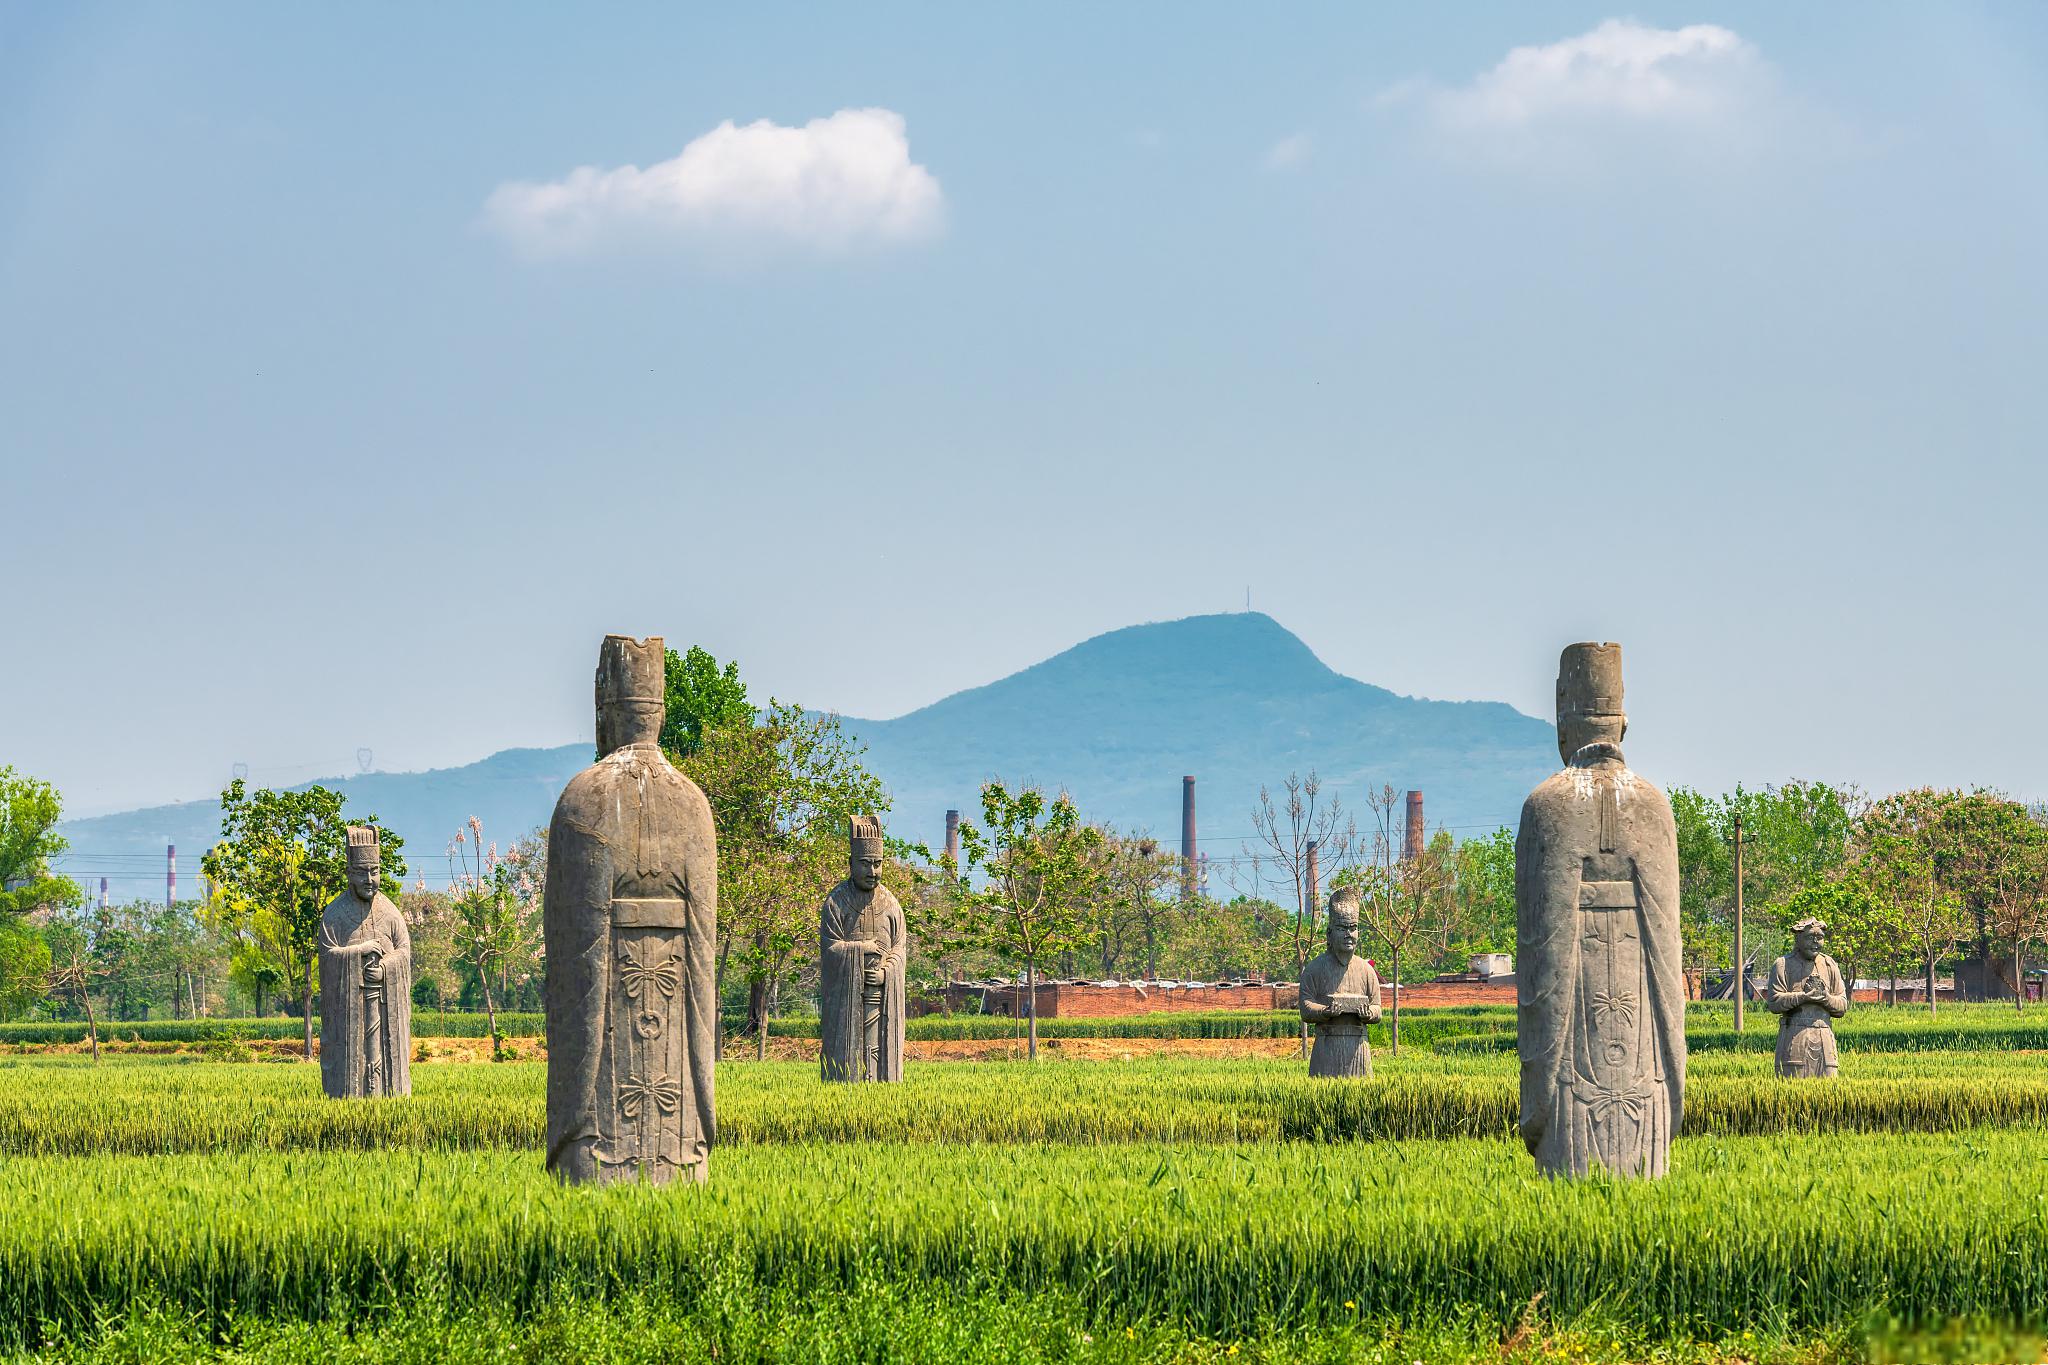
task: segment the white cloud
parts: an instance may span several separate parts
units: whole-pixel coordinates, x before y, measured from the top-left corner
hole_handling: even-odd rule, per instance
[[[1298,132],[1282,138],[1267,151],[1264,160],[1267,169],[1288,169],[1299,165],[1307,160],[1312,148],[1312,138],[1307,132]]]
[[[1442,126],[1469,131],[1535,129],[1567,123],[1709,122],[1738,113],[1768,89],[1769,71],[1755,46],[1728,28],[1705,24],[1663,30],[1625,19],[1608,19],[1584,34],[1548,44],[1513,48],[1500,62],[1463,86],[1445,87],[1422,81],[1404,82],[1381,95],[1382,104],[1420,103]]]
[[[677,157],[644,168],[580,166],[558,181],[505,183],[493,191],[483,207],[483,221],[523,255],[537,259],[579,256],[617,249],[667,249],[725,258],[781,253],[839,255],[926,240],[944,230],[944,198],[937,178],[911,160],[904,118],[890,109],[845,109],[795,128],[761,120],[740,127],[728,121],[689,142]]]

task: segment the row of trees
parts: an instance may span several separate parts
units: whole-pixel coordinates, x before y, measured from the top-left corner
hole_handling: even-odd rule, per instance
[[[1930,1009],[1937,1003],[1932,984],[1943,964],[1955,963],[1966,992],[2023,1000],[2026,957],[2048,942],[2048,817],[1996,792],[1916,789],[1870,800],[1855,788],[1793,783],[1713,798],[1682,787],[1672,793],[1680,837],[1683,931],[1688,966],[1699,970],[1732,964],[1736,898],[1734,856],[1738,820],[1743,838],[1744,936],[1763,960],[1784,949],[1789,924],[1813,914],[1829,922],[1831,949],[1850,975],[1922,980]]]

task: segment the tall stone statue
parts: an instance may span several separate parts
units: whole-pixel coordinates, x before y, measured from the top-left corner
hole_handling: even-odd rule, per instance
[[[1565,768],[1538,787],[1524,803],[1516,844],[1518,1035],[1522,1135],[1540,1170],[1549,1175],[1584,1175],[1595,1165],[1625,1176],[1659,1176],[1665,1173],[1669,1143],[1680,1124],[1686,1061],[1676,828],[1669,801],[1659,789],[1627,768],[1620,745],[1626,731],[1619,645],[1581,642],[1563,650],[1557,684],[1557,728]]]
[[[1824,952],[1826,924],[1811,916],[1793,925],[1795,950],[1778,958],[1772,969],[1765,995],[1767,1006],[1781,1017],[1776,1052],[1776,1072],[1781,1077],[1835,1077],[1838,1073],[1838,1053],[1832,1020],[1846,1015],[1850,999],[1836,960]]]
[[[894,894],[879,881],[884,854],[882,827],[874,816],[857,816],[849,823],[850,874],[829,893],[821,908],[821,977],[820,990],[822,1074],[827,1081],[901,1081],[904,1037],[904,970],[907,948],[904,914]]]
[[[346,866],[348,889],[330,901],[322,916],[318,946],[321,1022],[321,1063],[323,1087],[330,1098],[409,1095],[411,958],[410,935],[401,913],[379,889],[381,863],[377,829],[351,826],[347,829]]]
[[[602,643],[596,679],[598,762],[573,777],[559,800],[550,826],[544,909],[548,1059],[546,1163],[565,1182],[705,1180],[714,1136],[713,1081],[718,1033],[714,951],[717,897],[716,841],[710,809],[702,792],[669,763],[657,744],[665,713],[663,640],[610,635]]]
[[[1315,1039],[1308,1063],[1311,1077],[1368,1077],[1373,1074],[1367,1025],[1382,1018],[1381,984],[1372,963],[1357,954],[1360,934],[1360,895],[1354,888],[1344,887],[1332,894],[1326,918],[1326,951],[1305,966],[1300,984],[1299,1006],[1302,1019],[1314,1027]]]

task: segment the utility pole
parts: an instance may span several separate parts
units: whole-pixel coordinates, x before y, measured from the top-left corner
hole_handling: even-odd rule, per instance
[[[1746,996],[1748,985],[1744,941],[1744,894],[1743,851],[1746,844],[1753,841],[1753,837],[1744,835],[1742,815],[1738,812],[1734,817],[1734,832],[1726,841],[1732,845],[1735,897],[1734,920],[1735,998],[1734,1018],[1738,1049],[1741,1043],[1745,1019]]]

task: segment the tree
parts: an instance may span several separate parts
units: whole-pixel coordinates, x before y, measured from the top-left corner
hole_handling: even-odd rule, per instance
[[[1897,918],[1919,966],[1924,966],[1929,1013],[1937,1012],[1935,974],[1939,960],[1952,954],[1971,929],[1962,899],[1940,874],[1955,828],[1950,807],[1956,794],[1923,789],[1895,794],[1875,803],[1864,815],[1859,833],[1859,869],[1864,879]]]
[[[68,842],[54,830],[61,816],[62,800],[53,785],[0,764],[0,914],[19,915],[33,910],[72,904],[83,898],[76,883],[51,871],[50,861],[68,849]]]
[[[1516,916],[1514,831],[1502,826],[1486,836],[1457,843],[1452,858],[1452,872],[1459,918],[1473,950],[1513,953],[1516,949]]]
[[[674,763],[695,755],[707,732],[750,725],[755,715],[734,661],[721,666],[709,652],[694,645],[681,657],[672,650],[665,650],[665,719],[659,738],[659,745]]]
[[[1695,974],[1727,962],[1732,952],[1733,875],[1731,849],[1726,840],[1727,824],[1720,802],[1688,787],[1674,787],[1669,794],[1676,827],[1679,865],[1681,939],[1684,970]]]
[[[1792,925],[1810,917],[1826,923],[1828,945],[1838,962],[1847,964],[1844,979],[1852,988],[1859,965],[1896,958],[1903,940],[1899,925],[1885,916],[1883,903],[1857,875],[1846,874],[1832,880],[1811,882],[1786,898],[1778,912],[1780,930],[1789,940]]]
[[[495,841],[485,847],[481,820],[473,815],[449,843],[453,957],[475,971],[481,986],[494,1060],[503,1060],[504,1051],[497,1021],[497,994],[509,988],[511,971],[529,967],[539,937],[543,863],[534,839],[501,857]]]
[[[2003,852],[1982,869],[1981,889],[1988,912],[1989,934],[2009,948],[2015,1009],[2023,1011],[2025,997],[2024,958],[2027,944],[2048,941],[2048,832],[2036,812],[2023,812],[2023,818],[2008,840],[2002,840]]]
[[[1027,1058],[1036,1061],[1038,965],[1047,955],[1078,948],[1086,942],[1086,907],[1098,869],[1092,856],[1102,837],[1099,830],[1083,824],[1070,798],[1064,792],[1048,802],[1041,791],[1029,787],[1013,794],[1001,781],[992,781],[981,788],[982,825],[962,821],[958,834],[969,865],[988,880],[961,898],[967,926],[992,953],[1025,967],[1028,1026]]]
[[[1444,831],[1405,859],[1395,858],[1395,823],[1405,808],[1403,795],[1388,784],[1368,797],[1374,824],[1371,862],[1347,875],[1361,891],[1361,918],[1370,933],[1388,948],[1393,1001],[1390,1019],[1391,1050],[1398,1056],[1402,958],[1419,937],[1447,929],[1452,879],[1452,842]]]
[[[208,912],[222,932],[256,944],[298,988],[306,1060],[313,1058],[313,1003],[321,917],[328,903],[346,888],[346,827],[342,794],[317,785],[300,791],[249,790],[239,777],[222,794],[222,839],[202,859],[203,872],[212,886]],[[395,897],[405,870],[401,837],[380,827],[374,814],[357,823],[379,828],[382,888]]]
[[[422,878],[398,897],[397,906],[406,922],[412,949],[412,975],[415,1005],[430,1004],[445,1013],[450,998],[459,994],[460,982],[456,969],[456,915],[451,895],[428,889]]]
[[[745,974],[758,1057],[765,1057],[769,1022],[780,986],[792,978],[818,943],[818,912],[825,895],[846,874],[848,822],[854,814],[880,814],[888,808],[887,792],[862,763],[863,746],[843,731],[838,718],[772,699],[764,713],[728,708],[718,722],[705,726],[695,752],[671,757],[706,792],[718,837],[720,898],[718,962],[721,985],[729,961]],[[731,668],[717,677],[738,683]]]
[[[53,916],[45,929],[54,964],[49,977],[52,995],[69,996],[75,1000],[86,1017],[93,1060],[96,1066],[100,1059],[96,1017],[92,1004],[92,985],[97,973],[93,951],[92,924],[87,915],[82,912]]]
[[[17,1018],[49,993],[52,959],[47,940],[23,917],[0,915],[0,1022]]]
[[[1159,948],[1172,918],[1185,915],[1189,907],[1165,899],[1163,893],[1181,886],[1180,860],[1160,847],[1149,835],[1124,836],[1105,826],[1095,853],[1098,861],[1095,932],[1103,976],[1115,976],[1133,949],[1141,946],[1144,974],[1148,980],[1158,977]]]
[[[1296,981],[1318,948],[1319,887],[1311,884],[1311,862],[1318,881],[1326,877],[1334,886],[1356,842],[1356,824],[1343,815],[1341,801],[1335,796],[1322,802],[1320,778],[1313,768],[1305,779],[1291,772],[1283,783],[1284,800],[1277,809],[1268,788],[1262,786],[1252,818],[1261,847],[1255,852],[1246,848],[1252,880],[1259,881],[1263,861],[1269,856],[1291,885],[1294,913],[1290,926]],[[1300,1029],[1302,1056],[1309,1055],[1309,1027],[1305,1020]],[[1255,885],[1253,895],[1263,889]]]

